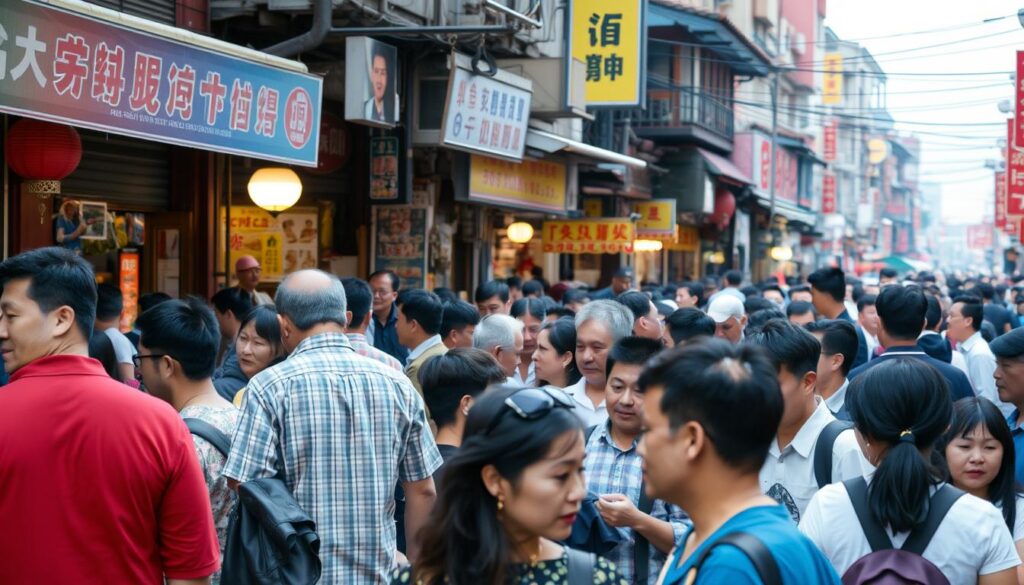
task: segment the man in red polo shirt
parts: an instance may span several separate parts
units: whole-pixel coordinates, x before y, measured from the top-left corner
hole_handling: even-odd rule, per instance
[[[203,585],[219,567],[219,551],[206,487],[186,425],[170,405],[108,377],[99,363],[87,357],[88,338],[93,328],[97,296],[91,265],[71,252],[57,247],[33,250],[0,263],[0,353],[11,382],[0,390],[0,582],[6,585],[35,584],[138,584]]]

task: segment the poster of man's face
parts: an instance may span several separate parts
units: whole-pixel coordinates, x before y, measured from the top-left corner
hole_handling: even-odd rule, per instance
[[[392,127],[397,123],[398,107],[397,82],[397,51],[395,47],[380,42],[368,37],[351,37],[346,40],[346,93],[345,120],[364,123],[375,126]]]

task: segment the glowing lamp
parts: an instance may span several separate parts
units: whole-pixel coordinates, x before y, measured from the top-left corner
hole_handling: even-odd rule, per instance
[[[785,246],[772,246],[769,252],[771,258],[776,261],[782,262],[791,260],[793,256],[793,252],[792,248]]]
[[[663,249],[663,242],[656,240],[635,240],[633,248],[635,252],[655,252]]]
[[[529,223],[523,222],[516,222],[507,226],[507,236],[510,241],[517,244],[524,244],[529,242],[532,240],[534,233],[534,228]]]
[[[302,191],[302,182],[296,173],[290,169],[282,167],[268,167],[259,169],[253,174],[248,183],[248,191],[251,201],[274,216],[292,207],[300,198]]]
[[[724,251],[715,251],[709,254],[708,261],[710,264],[719,265],[725,264],[726,259]]]

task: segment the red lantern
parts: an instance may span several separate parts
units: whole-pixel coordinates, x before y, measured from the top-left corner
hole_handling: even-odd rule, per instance
[[[736,208],[736,200],[734,195],[728,190],[724,189],[720,189],[716,192],[714,204],[714,210],[710,217],[712,223],[716,224],[720,230],[725,228],[731,220]]]
[[[60,194],[60,181],[73,172],[80,163],[82,154],[81,140],[76,130],[70,126],[23,118],[10,127],[5,144],[6,161],[12,170],[24,180],[23,187],[26,193],[34,195],[39,201],[40,225],[44,224],[48,216],[49,205],[48,200],[55,195]]]

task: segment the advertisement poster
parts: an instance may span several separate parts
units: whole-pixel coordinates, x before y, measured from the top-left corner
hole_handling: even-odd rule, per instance
[[[138,252],[133,250],[125,250],[120,253],[119,264],[119,287],[123,297],[123,308],[121,316],[120,327],[121,331],[130,331],[138,315],[139,286],[140,282],[140,256]]]
[[[371,272],[386,269],[394,271],[401,278],[401,288],[424,288],[426,283],[428,236],[430,230],[431,208],[427,206],[406,206],[373,206],[372,211],[372,231]]]
[[[80,237],[81,240],[105,240],[107,237],[107,228],[106,215],[107,207],[106,203],[94,202],[81,202],[80,207],[80,219],[88,226],[85,231]]]
[[[398,72],[397,67],[398,59],[397,48],[375,40],[369,37],[348,37],[346,41],[346,72],[345,120],[383,127],[392,127],[396,124],[399,110],[399,97],[397,92]]]
[[[567,169],[565,164],[549,161],[525,160],[520,164],[481,155],[471,155],[470,160],[470,173],[469,200],[473,201],[544,212],[565,213],[567,190]]]
[[[371,139],[370,144],[371,157],[370,198],[376,200],[397,200],[399,196],[399,139],[395,137],[378,137]]]
[[[585,95],[587,106],[635,106],[643,103],[646,38],[644,18],[646,3],[642,0],[575,0],[569,3],[569,44],[572,58],[585,64]]]
[[[262,268],[262,281],[267,282],[280,282],[286,274],[302,269],[317,268],[319,259],[318,214],[316,209],[294,208],[275,217],[255,206],[232,206],[230,221],[229,264],[232,268],[240,256],[251,255],[259,261]],[[223,266],[223,240],[218,248],[218,266]],[[220,218],[223,226],[226,219],[226,209]]]

